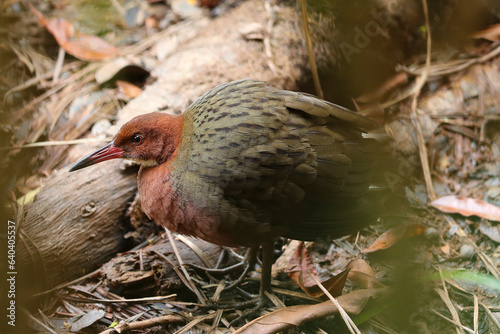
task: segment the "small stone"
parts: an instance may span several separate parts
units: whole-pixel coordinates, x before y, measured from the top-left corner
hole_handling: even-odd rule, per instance
[[[433,227],[428,227],[426,230],[425,235],[426,233],[427,237],[432,238],[439,236],[439,233],[437,229]]]
[[[464,259],[471,259],[473,256],[475,252],[473,247],[467,244],[463,245],[462,245],[460,249],[460,256]]]

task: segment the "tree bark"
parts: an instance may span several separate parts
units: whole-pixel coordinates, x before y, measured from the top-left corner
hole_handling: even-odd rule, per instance
[[[52,175],[34,201],[26,207],[26,217],[21,223],[19,231],[16,252],[21,289],[19,291],[28,295],[45,290],[64,282],[69,281],[94,270],[117,253],[126,249],[124,235],[128,228],[123,216],[127,205],[134,197],[136,190],[136,168],[124,170],[118,168],[120,162],[112,162],[105,166],[91,167],[76,173],[69,173],[67,168],[58,171]]]

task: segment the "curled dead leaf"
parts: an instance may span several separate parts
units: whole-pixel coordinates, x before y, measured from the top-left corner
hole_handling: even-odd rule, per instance
[[[300,242],[295,250],[294,255],[290,258],[288,267],[285,270],[289,277],[297,283],[301,288],[305,292],[310,296],[317,298],[324,297],[324,293],[311,276],[313,276],[319,281],[320,281],[318,273],[315,267],[311,256],[303,242]],[[341,295],[343,289],[346,281],[349,269],[347,269],[337,275],[330,278],[321,284],[334,296],[338,296]]]
[[[309,321],[338,313],[337,307],[330,301],[326,301],[322,303],[314,305],[298,305],[285,308],[278,310],[260,317],[254,320],[237,330],[234,334],[247,334],[252,333],[269,334],[283,331],[289,328],[299,326]],[[387,293],[388,289],[387,287],[376,289],[363,289],[350,292],[337,298],[338,302],[348,314],[355,315],[361,312],[371,298],[377,298]]]
[[[372,245],[362,251],[365,253],[369,253],[389,248],[395,244],[400,240],[410,238],[424,233],[426,229],[423,225],[416,223],[413,224],[400,226],[389,230],[384,233],[375,240]]]
[[[112,45],[100,38],[96,36],[85,34],[77,30],[70,21],[60,18],[56,18],[48,19],[44,17],[42,13],[37,10],[30,4],[31,10],[38,19],[39,23],[47,29],[54,37],[59,45],[68,53],[79,59],[89,61],[107,59],[118,55],[118,50]]]
[[[444,196],[437,199],[430,203],[430,205],[443,212],[448,213],[457,213],[463,216],[471,216],[473,215],[490,220],[496,221],[500,221],[500,208],[496,206],[478,199],[474,199],[461,196],[456,196],[453,195],[449,196]]]
[[[347,268],[350,269],[348,275],[348,279],[352,282],[358,285],[359,287],[368,289],[385,287],[384,285],[377,280],[374,272],[370,265],[366,261],[362,259],[356,259],[349,264]]]
[[[473,38],[478,39],[484,39],[488,40],[492,42],[497,42],[500,38],[500,24],[495,24],[485,29],[477,32],[472,35]]]

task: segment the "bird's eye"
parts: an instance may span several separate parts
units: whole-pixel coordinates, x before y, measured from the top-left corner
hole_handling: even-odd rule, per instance
[[[134,145],[138,145],[142,144],[143,140],[143,136],[139,134],[136,134],[132,136],[131,141]]]

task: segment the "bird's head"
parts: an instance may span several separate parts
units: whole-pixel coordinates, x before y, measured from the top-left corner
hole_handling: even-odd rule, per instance
[[[122,158],[132,160],[146,167],[156,166],[163,163],[171,158],[180,141],[182,125],[182,118],[179,116],[172,116],[167,114],[155,112],[138,116],[134,118],[122,126],[113,140],[108,144],[83,158],[73,165],[69,171],[75,171],[104,161],[118,158]]]

